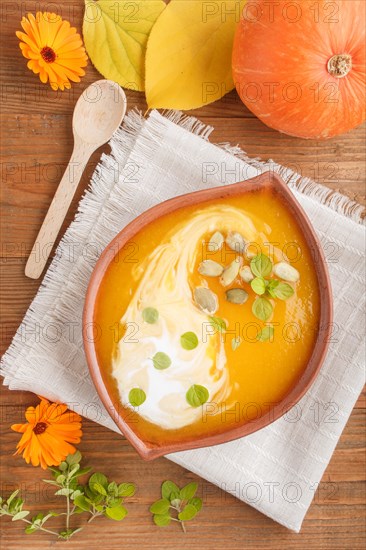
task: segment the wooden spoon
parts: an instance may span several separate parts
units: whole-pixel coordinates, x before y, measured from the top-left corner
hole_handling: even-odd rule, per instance
[[[31,278],[36,279],[40,277],[61,227],[86,165],[93,152],[108,141],[119,126],[125,114],[127,101],[124,91],[115,82],[108,80],[100,80],[87,87],[78,100],[74,109],[73,120],[74,149],[67,167],[55,194],[32,249],[25,268],[25,275]]]

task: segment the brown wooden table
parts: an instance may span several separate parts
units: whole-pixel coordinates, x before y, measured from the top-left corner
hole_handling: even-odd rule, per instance
[[[293,533],[223,491],[163,458],[151,463],[144,463],[127,442],[111,432],[89,421],[83,423],[84,435],[79,448],[85,455],[87,464],[101,469],[117,480],[137,482],[139,490],[129,503],[129,516],[121,523],[98,519],[84,532],[68,543],[68,548],[82,549],[103,547],[107,550],[120,548],[159,549],[275,549],[284,547],[351,550],[364,547],[365,539],[365,393],[358,401],[329,465],[299,534]],[[14,1],[1,3],[2,37],[1,129],[2,133],[2,230],[1,269],[2,283],[1,306],[1,350],[5,351],[40,284],[23,276],[25,262],[72,150],[71,118],[75,101],[86,86],[101,77],[89,63],[85,79],[69,91],[55,93],[28,70],[20,52],[15,34],[25,9],[34,13],[38,7],[51,6],[80,29],[84,2],[63,0],[56,4]],[[212,141],[238,143],[251,157],[271,158],[365,204],[365,127],[360,127],[346,135],[324,142],[294,139],[271,130],[254,117],[241,103],[234,91],[220,101],[191,113],[214,127]],[[36,403],[37,398],[29,393],[12,391],[2,388],[1,413],[2,442],[1,457],[1,493],[6,494],[20,486],[32,510],[59,508],[57,497],[43,503],[42,471],[26,465],[21,458],[12,456],[19,436],[8,429],[12,423],[22,422],[26,406]],[[175,523],[164,529],[153,526],[148,505],[158,498],[160,485],[165,479],[172,479],[182,485],[191,480],[199,481],[199,493],[204,499],[204,509],[189,526],[186,536]],[[63,545],[62,541],[55,543],[48,534],[23,535],[21,524],[12,522],[2,518],[2,548],[23,549],[27,548],[40,549]],[[79,199],[100,156],[100,152],[94,155],[83,178],[63,229],[72,219]],[[129,106],[147,110],[143,94],[127,92]]]

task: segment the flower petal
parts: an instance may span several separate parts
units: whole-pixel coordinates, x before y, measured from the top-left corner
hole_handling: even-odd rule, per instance
[[[15,431],[20,433],[24,433],[26,430],[28,426],[28,424],[13,424],[11,427],[11,429]]]
[[[49,76],[47,72],[44,68],[40,67],[40,70],[39,77],[42,83],[47,83],[48,79],[49,81]]]
[[[25,30],[27,34],[38,49],[41,48],[41,42],[37,24],[36,19],[33,15],[29,13],[28,16],[28,20],[24,17],[23,16],[22,22],[22,26],[24,30]],[[26,21],[29,22],[29,26],[25,23]],[[28,31],[25,29],[29,28],[30,30]]]
[[[28,407],[25,413],[25,417],[28,423],[29,422],[31,424],[35,424],[38,418],[36,410],[36,408],[32,406]]]
[[[51,45],[55,50],[57,50],[61,47],[64,42],[70,35],[70,23],[67,21],[65,19],[55,35],[53,42]]]

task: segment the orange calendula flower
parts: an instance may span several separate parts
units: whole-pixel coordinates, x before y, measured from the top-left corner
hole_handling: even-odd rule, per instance
[[[66,458],[68,454],[73,454],[76,450],[72,443],[79,443],[82,435],[81,424],[81,418],[77,413],[67,410],[67,406],[62,404],[52,403],[41,397],[41,402],[35,407],[28,407],[25,414],[27,423],[23,424],[15,424],[10,427],[15,431],[23,434],[17,446],[17,450],[15,454],[23,453],[23,458],[34,466],[40,465],[44,470],[49,466],[57,466]]]
[[[59,89],[63,90],[71,87],[70,81],[78,83],[85,72],[82,68],[87,65],[87,56],[80,36],[70,23],[54,13],[46,12],[37,12],[35,16],[29,13],[27,17],[23,17],[21,22],[24,32],[17,31],[16,35],[21,41],[19,45],[25,58],[29,59],[27,65],[35,74],[39,74],[40,81],[46,84],[48,80],[53,90]]]

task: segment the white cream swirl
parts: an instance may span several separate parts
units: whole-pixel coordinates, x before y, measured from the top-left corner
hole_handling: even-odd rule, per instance
[[[122,403],[129,406],[129,391],[137,387],[143,389],[147,398],[138,410],[139,414],[147,420],[165,429],[177,429],[195,422],[202,416],[201,407],[195,408],[189,405],[186,399],[186,393],[193,384],[203,385],[209,392],[209,401],[223,402],[231,391],[224,347],[217,334],[205,336],[205,327],[208,322],[208,316],[197,308],[192,299],[192,290],[189,284],[189,274],[193,271],[200,249],[199,244],[205,234],[219,230],[225,233],[233,229],[241,233],[247,241],[256,242],[266,233],[263,223],[256,221],[242,210],[227,205],[216,205],[200,209],[185,222],[176,225],[163,243],[156,247],[134,270],[133,274],[140,282],[120,322],[132,328],[138,326],[138,333],[129,337],[130,329],[118,343],[116,353],[112,361],[112,372],[117,382]],[[187,331],[196,333],[199,342],[195,350],[184,350],[180,343],[180,336]],[[167,354],[172,362],[170,367],[164,370],[154,369],[152,358],[159,351]],[[145,307],[155,307],[159,313],[159,320],[153,325],[143,321],[142,312]]]

